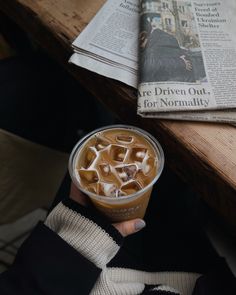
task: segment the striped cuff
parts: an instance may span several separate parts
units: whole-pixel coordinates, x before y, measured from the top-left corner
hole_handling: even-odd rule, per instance
[[[45,225],[55,232],[70,245],[78,251],[86,258],[92,262],[98,267],[103,268],[115,256],[119,249],[123,239],[121,235],[106,219],[101,216],[93,209],[84,207],[70,199],[66,199],[57,205],[48,216],[45,222]]]

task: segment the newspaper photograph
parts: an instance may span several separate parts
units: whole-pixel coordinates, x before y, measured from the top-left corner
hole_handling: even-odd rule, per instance
[[[235,93],[231,91],[236,89],[236,65],[235,60],[236,52],[235,47],[236,42],[235,35],[233,31],[236,25],[235,17],[231,14],[236,11],[235,2],[228,0],[223,1],[203,0],[192,1],[188,0],[141,0],[139,43],[139,73],[138,96],[139,107],[138,113],[168,112],[183,111],[228,109],[236,107],[236,100]],[[231,13],[228,8],[232,8]]]

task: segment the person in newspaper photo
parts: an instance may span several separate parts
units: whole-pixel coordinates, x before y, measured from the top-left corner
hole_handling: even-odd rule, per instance
[[[151,12],[146,12],[144,3],[145,4],[150,3],[150,1],[142,1],[144,9],[143,8],[144,13],[141,18],[141,29],[139,39],[140,43],[140,82],[157,82],[161,81],[186,82],[194,82],[205,79],[206,76],[201,52],[192,49],[199,49],[200,47],[197,34],[194,34],[192,29],[193,25],[188,20],[191,16],[189,6],[186,1],[186,6],[182,6],[182,12],[180,9],[181,6],[177,6],[177,1],[156,1],[158,4],[155,11],[152,8]]]

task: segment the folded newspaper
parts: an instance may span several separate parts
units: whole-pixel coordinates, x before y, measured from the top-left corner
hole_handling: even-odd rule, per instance
[[[140,0],[108,0],[89,24],[73,43],[74,53],[71,58],[70,62],[100,74],[120,81],[138,89],[138,114],[145,117],[168,119],[236,123],[236,35],[235,31],[236,25],[236,2],[232,0]]]

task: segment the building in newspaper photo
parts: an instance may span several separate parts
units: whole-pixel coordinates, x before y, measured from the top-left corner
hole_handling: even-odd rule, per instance
[[[141,4],[140,45],[140,82],[176,81],[181,82],[191,82],[206,81],[206,76],[201,49],[195,19],[190,1],[176,0],[142,0]]]

